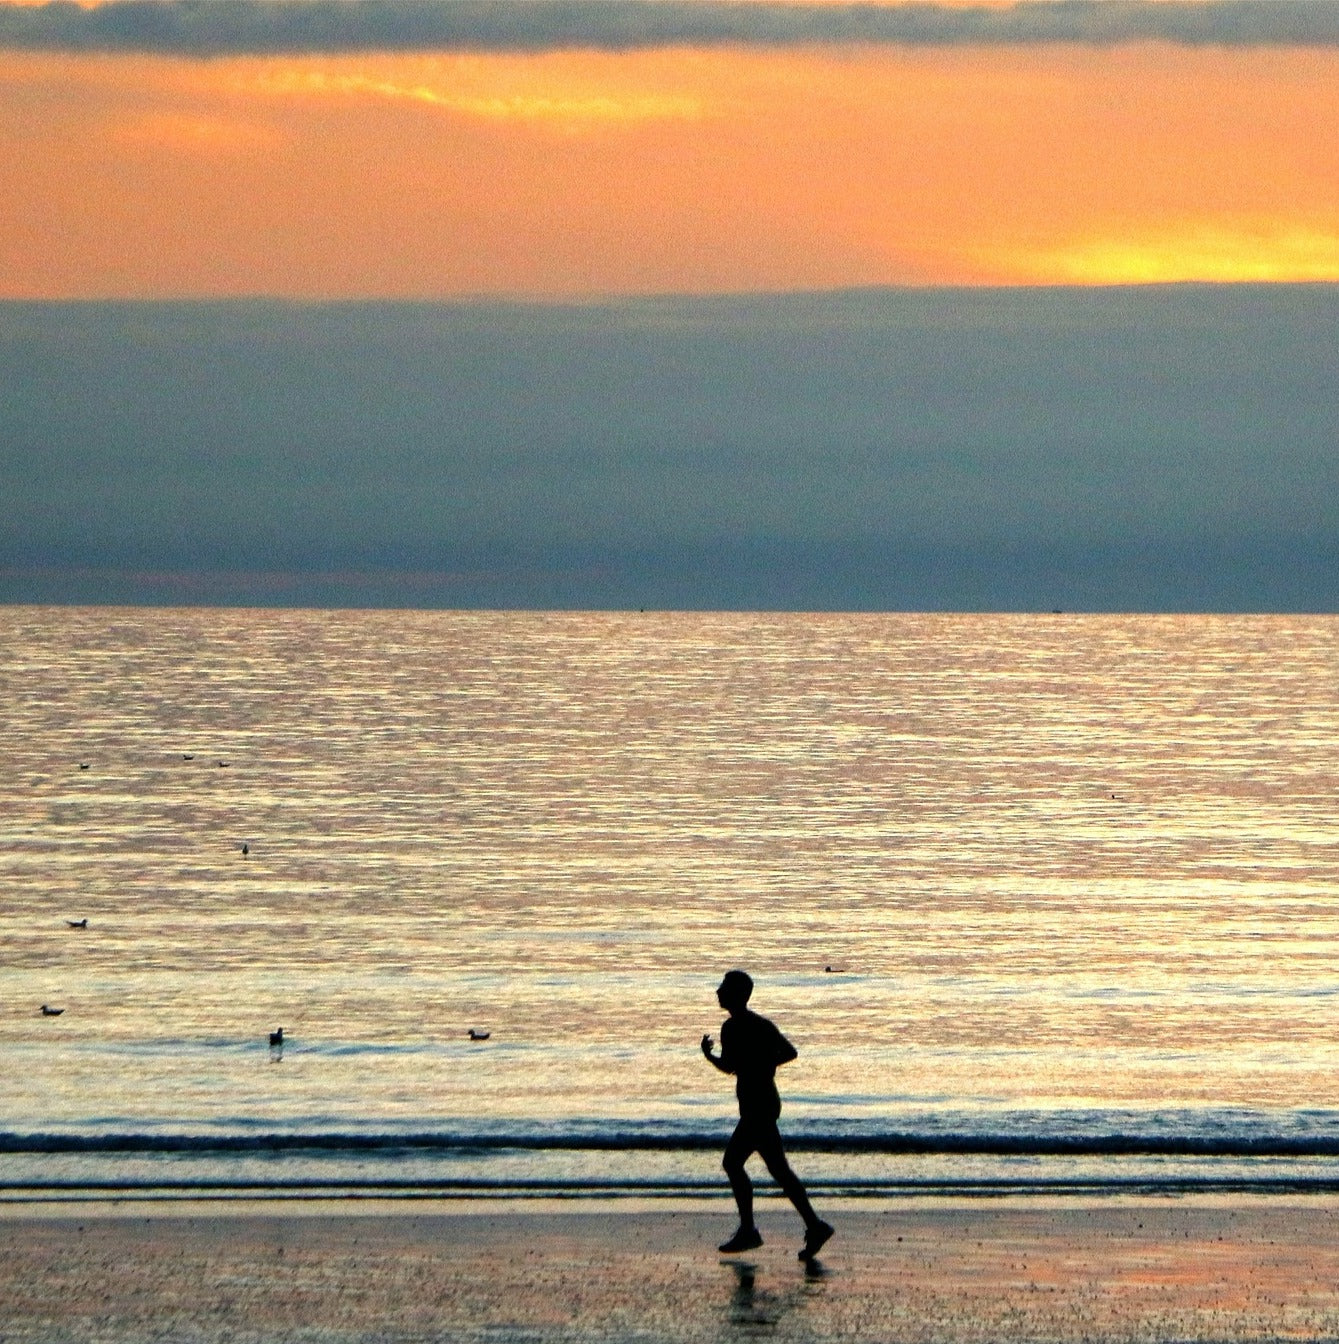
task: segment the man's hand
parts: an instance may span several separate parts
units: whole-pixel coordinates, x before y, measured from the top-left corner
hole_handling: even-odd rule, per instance
[[[704,1034],[701,1040],[701,1048],[702,1052],[708,1059],[712,1058],[713,1039],[710,1034]]]

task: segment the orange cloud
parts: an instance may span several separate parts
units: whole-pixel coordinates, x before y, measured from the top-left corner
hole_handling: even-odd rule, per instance
[[[670,119],[697,120],[708,114],[709,101],[702,95],[660,90],[611,87],[608,82],[517,78],[527,67],[512,61],[510,69],[481,71],[477,61],[421,58],[393,62],[404,73],[370,74],[364,70],[322,69],[308,63],[271,62],[246,87],[278,97],[340,97],[414,102],[464,116],[490,119],[545,122],[570,131],[594,124]]]
[[[1333,279],[1339,227],[1339,53],[1321,50],[1197,50],[1145,44],[1104,51],[1054,46],[984,50],[661,50],[622,54],[251,57],[199,61],[141,57],[0,55],[0,292],[13,296],[171,295],[442,296],[487,292],[557,295],[816,287],[886,283],[1114,283],[1166,279]]]

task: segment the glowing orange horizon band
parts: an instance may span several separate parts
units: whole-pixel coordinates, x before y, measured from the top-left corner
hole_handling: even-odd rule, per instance
[[[1065,47],[938,50],[693,50],[493,56],[252,57],[205,60],[0,54],[0,292],[9,297],[232,295],[440,297],[481,293],[550,295],[812,288],[870,284],[1102,284],[1174,280],[1339,280],[1339,53],[1320,50],[1202,50],[1145,44],[1103,51]]]

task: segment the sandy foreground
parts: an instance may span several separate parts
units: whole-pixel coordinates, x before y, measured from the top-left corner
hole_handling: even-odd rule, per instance
[[[784,1206],[764,1203],[760,1223],[768,1244],[744,1257],[720,1257],[714,1245],[733,1229],[727,1204],[685,1207],[455,1205],[89,1206],[6,1206],[0,1213],[0,1340],[9,1341],[510,1341],[885,1340],[891,1341],[1339,1339],[1339,1200],[1322,1197],[1252,1199],[912,1201],[900,1207],[834,1206],[825,1210],[839,1229],[820,1266],[808,1272],[795,1260],[799,1224]]]

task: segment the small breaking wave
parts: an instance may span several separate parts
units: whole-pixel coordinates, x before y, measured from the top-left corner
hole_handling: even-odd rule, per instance
[[[289,1127],[242,1115],[215,1122],[135,1125],[109,1117],[87,1127],[0,1132],[0,1201],[83,1199],[432,1199],[729,1197],[717,1161],[732,1121],[724,1115],[684,1122],[578,1119],[546,1123],[535,1119],[364,1126],[327,1116]],[[813,1194],[827,1198],[1230,1192],[1339,1192],[1339,1111],[1261,1111],[1209,1108],[1150,1112],[1085,1110],[980,1113],[928,1110],[880,1124],[849,1116],[798,1116],[782,1123],[787,1145]]]
[[[498,1152],[645,1152],[686,1153],[720,1149],[723,1133],[653,1132],[639,1130],[598,1133],[558,1133],[526,1132],[471,1134],[445,1132],[385,1133],[277,1131],[243,1134],[139,1133],[0,1133],[0,1154],[196,1154],[201,1155],[305,1153],[388,1155],[411,1152],[443,1155]],[[808,1133],[790,1134],[785,1140],[789,1151],[820,1154],[1006,1157],[1159,1157],[1291,1159],[1339,1157],[1339,1133],[1279,1134],[1168,1134],[1164,1133],[1042,1134],[992,1133]]]

